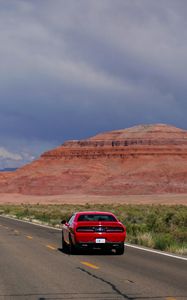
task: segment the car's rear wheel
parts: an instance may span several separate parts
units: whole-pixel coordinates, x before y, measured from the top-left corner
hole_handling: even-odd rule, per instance
[[[116,254],[119,255],[123,255],[124,253],[124,244],[123,244],[121,245],[120,246],[120,247],[116,249]]]
[[[71,235],[69,237],[69,252],[70,254],[74,254],[76,251],[75,247],[72,240]]]
[[[67,252],[67,245],[64,239],[64,236],[62,232],[62,250],[65,252]]]

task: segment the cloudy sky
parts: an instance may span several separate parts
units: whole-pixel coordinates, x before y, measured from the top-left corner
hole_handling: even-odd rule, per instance
[[[79,139],[94,135],[99,132],[124,128],[139,124],[167,123],[187,130],[187,0],[59,0],[0,0],[0,167],[15,166],[22,164],[38,156],[42,152],[63,143],[66,139]]]

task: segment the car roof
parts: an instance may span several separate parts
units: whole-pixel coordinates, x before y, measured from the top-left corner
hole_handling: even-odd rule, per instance
[[[87,214],[91,214],[106,215],[113,215],[114,217],[114,214],[110,212],[102,211],[80,211],[82,212],[77,212],[74,214],[78,215]]]

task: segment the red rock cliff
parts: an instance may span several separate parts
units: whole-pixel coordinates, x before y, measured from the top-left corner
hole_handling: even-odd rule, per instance
[[[50,195],[55,194],[74,193],[97,194],[105,195],[110,194],[140,194],[163,193],[187,193],[187,131],[175,127],[162,124],[155,125],[141,125],[126,129],[113,131],[99,134],[85,140],[65,142],[63,145],[53,150],[46,152],[36,161],[18,170],[12,175],[2,179],[0,178],[0,192],[16,192],[26,194]]]

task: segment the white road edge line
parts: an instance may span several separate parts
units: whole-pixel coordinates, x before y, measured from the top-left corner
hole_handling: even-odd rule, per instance
[[[62,230],[60,228],[56,228],[51,226],[46,225],[32,222],[18,219],[17,218],[1,215],[0,216],[1,217],[13,220],[20,222],[29,224],[37,226],[46,228],[51,229],[57,230],[60,231]]]
[[[138,246],[127,243],[125,243],[125,246],[128,247],[134,248],[139,250],[148,252],[169,257],[178,259],[187,261],[187,257],[178,256],[173,254],[171,254],[161,251],[151,249]],[[53,230],[61,231],[61,229],[60,228],[56,228],[54,227],[41,224],[38,224],[33,222],[22,220],[17,219],[12,217],[0,215],[0,217],[3,217],[9,219],[18,221],[23,223],[27,223],[33,225],[50,229],[55,229]]]
[[[151,249],[146,248],[134,245],[127,243],[125,243],[125,246],[128,247],[134,248],[139,250],[153,253],[161,255],[170,257],[183,260],[187,261],[187,257],[178,256],[176,255],[167,253],[162,251]]]

